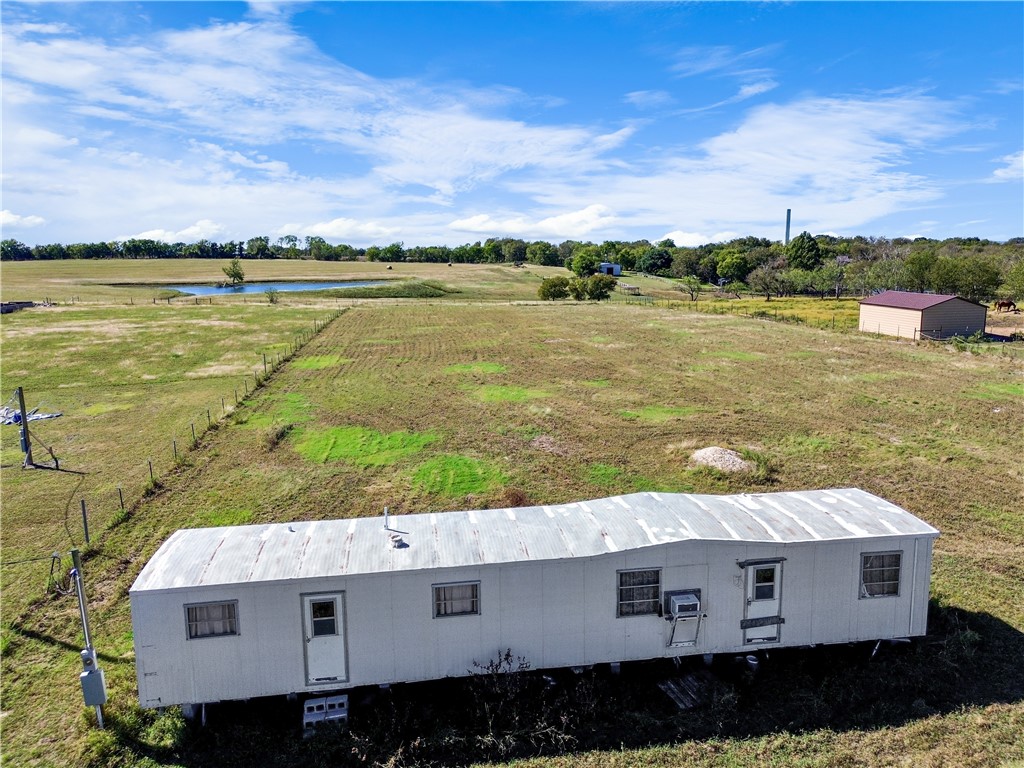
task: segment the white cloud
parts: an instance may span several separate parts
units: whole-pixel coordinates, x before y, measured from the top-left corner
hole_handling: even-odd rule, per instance
[[[0,226],[15,228],[29,228],[39,226],[46,223],[46,220],[42,217],[34,215],[22,216],[5,209],[0,212]]]
[[[656,238],[651,242],[660,242],[667,239],[672,240],[676,246],[685,247],[695,247],[712,241],[709,238],[702,234],[695,232],[687,232],[680,230],[674,230]]]
[[[745,51],[736,51],[730,46],[700,46],[686,47],[677,51],[675,64],[669,70],[681,77],[693,77],[703,75],[733,79],[739,82],[740,86],[734,95],[707,105],[687,108],[680,111],[681,114],[705,111],[740,102],[775,89],[778,85],[774,78],[774,71],[768,68],[753,66],[755,62],[773,55],[781,46],[769,45]]]
[[[670,67],[671,71],[681,77],[690,77],[716,71],[731,70],[741,58],[743,54],[737,54],[730,46],[689,46],[679,49],[675,55],[676,62]]]
[[[116,240],[139,239],[147,239],[156,240],[168,243],[184,242],[188,243],[206,239],[214,239],[225,231],[223,226],[207,219],[203,219],[178,231],[170,231],[162,229],[147,230],[134,235],[115,238]]]
[[[667,221],[686,223],[678,230],[684,234],[714,233],[703,242],[729,239],[737,231],[782,237],[787,207],[797,212],[800,228],[812,231],[845,230],[937,198],[942,191],[932,182],[903,168],[909,154],[956,131],[952,105],[930,97],[911,94],[869,98],[810,98],[787,104],[770,104],[750,110],[736,128],[702,142],[697,153],[671,147],[642,166],[569,180],[531,179],[515,183],[513,188],[550,207],[563,207],[578,199],[598,198],[617,213],[619,222],[629,221],[636,227],[661,227]]]
[[[1004,163],[1004,166],[993,171],[990,181],[997,182],[1018,181],[1024,178],[1024,150],[1016,153],[1008,155],[998,158],[998,162]]]
[[[324,55],[273,12],[275,5],[256,4],[254,20],[159,33],[143,39],[110,43],[71,36],[35,40],[11,32],[5,35],[5,76],[42,93],[62,88],[77,114],[124,121],[128,115],[135,126],[217,136],[220,144],[274,144],[294,140],[317,144],[327,151],[361,155],[385,185],[424,185],[448,197],[510,171],[533,167],[552,170],[590,167],[599,156],[621,145],[632,133],[631,127],[605,134],[582,126],[535,125],[471,111],[474,105],[484,108],[525,98],[515,88],[445,89],[410,82],[375,80]],[[279,165],[261,170],[282,175],[287,169]]]
[[[608,207],[598,204],[592,204],[582,209],[544,218],[532,220],[524,216],[517,216],[505,218],[494,218],[486,214],[479,214],[450,222],[447,227],[453,231],[535,238],[573,239],[583,237],[598,229],[614,224],[616,218]]]
[[[360,245],[401,239],[408,243],[435,243],[467,233],[553,239],[629,239],[664,230],[680,245],[728,240],[738,232],[783,237],[786,208],[793,208],[802,229],[845,231],[941,197],[940,183],[914,172],[916,156],[935,151],[957,128],[953,103],[912,93],[803,99],[740,111],[728,130],[691,137],[711,120],[673,121],[671,134],[657,120],[618,120],[613,116],[558,123],[552,100],[504,84],[486,87],[374,78],[330,58],[289,25],[290,6],[255,4],[246,20],[99,40],[55,24],[44,30],[4,25],[4,204],[46,220],[45,237],[69,241],[110,239],[113,228],[174,240],[220,237],[237,240],[268,233],[313,235]],[[722,46],[683,49],[674,71],[681,77],[722,78],[724,106],[776,90],[776,74],[762,66],[775,47],[739,51]],[[629,92],[623,99],[640,109],[674,103],[668,91]],[[1020,153],[1003,157],[989,181],[1018,180],[1022,164]]]
[[[671,104],[674,100],[670,94],[664,91],[658,90],[651,91],[647,90],[640,90],[631,92],[626,94],[623,100],[627,103],[631,104],[641,109],[653,109]]]
[[[779,84],[773,80],[763,80],[752,83],[742,86],[734,96],[705,106],[679,110],[680,114],[699,112],[705,111],[744,101],[752,97],[775,89]]]
[[[296,234],[307,236],[318,236],[328,240],[356,241],[362,243],[392,237],[399,232],[399,227],[388,227],[376,222],[368,221],[363,222],[348,218],[338,218],[328,221],[316,223],[311,225],[287,224],[275,231],[277,235]]]
[[[737,51],[730,46],[690,46],[679,49],[675,55],[675,62],[669,69],[680,77],[690,77],[712,73],[734,77],[759,79],[771,73],[769,69],[754,66],[754,62],[769,57],[779,50],[780,46],[774,44],[744,51]]]

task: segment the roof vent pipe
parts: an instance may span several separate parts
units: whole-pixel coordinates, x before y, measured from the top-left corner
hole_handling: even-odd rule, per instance
[[[389,529],[389,509],[386,505],[384,508],[384,529],[387,530]]]

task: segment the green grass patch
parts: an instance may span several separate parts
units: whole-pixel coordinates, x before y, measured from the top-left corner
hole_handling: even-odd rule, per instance
[[[789,455],[805,455],[821,453],[833,450],[837,444],[836,440],[830,437],[796,434],[785,437],[780,445],[783,452]]]
[[[353,358],[348,358],[337,355],[316,355],[314,356],[304,357],[294,360],[292,364],[295,368],[303,370],[319,370],[353,362]]]
[[[1019,543],[1024,543],[1024,530],[1021,525],[1020,512],[1012,511],[1008,508],[1004,509],[974,503],[971,507],[972,517],[990,529],[999,537]]]
[[[611,382],[607,379],[598,379],[594,380],[585,381],[581,382],[582,385],[593,388],[606,388],[610,386]]]
[[[532,389],[517,386],[505,385],[484,385],[476,389],[477,396],[481,401],[490,403],[505,402],[522,402],[547,397],[548,393],[542,390]]]
[[[620,486],[620,479],[623,475],[623,471],[616,467],[610,465],[599,463],[589,465],[586,475],[589,483],[607,489],[612,489]]]
[[[704,350],[700,354],[719,359],[746,362],[750,362],[762,359],[764,355],[760,353],[748,352],[740,350],[728,349],[718,349],[714,350]]]
[[[204,527],[221,527],[241,525],[247,525],[253,522],[253,514],[252,510],[239,508],[227,508],[223,509],[210,510],[202,513],[198,516],[198,525]]]
[[[665,406],[647,406],[638,410],[622,410],[618,412],[622,418],[632,421],[638,420],[656,423],[663,423],[674,419],[687,417],[701,411],[701,408],[694,406],[673,407]]]
[[[454,498],[489,492],[506,481],[504,475],[490,463],[467,456],[455,454],[456,455],[441,455],[428,460],[418,467],[413,476],[413,484],[419,490],[435,495]]]
[[[1015,399],[1024,397],[1024,384],[991,382],[985,382],[972,392],[969,396],[979,399],[993,400],[1006,399]]]
[[[299,424],[309,422],[312,418],[313,405],[304,394],[291,392],[269,398],[267,410],[250,414],[247,418],[243,415],[244,422],[248,427],[261,429],[282,424]]]
[[[438,438],[435,433],[413,433],[398,431],[385,434],[379,431],[358,426],[345,426],[322,429],[296,430],[294,441],[295,449],[306,459],[318,463],[326,463],[330,461],[345,461],[360,467],[389,466],[404,458],[417,454]]]
[[[504,373],[508,370],[506,366],[498,363],[480,361],[482,362],[464,363],[447,366],[444,370],[445,373],[484,373],[491,374]]]
[[[89,416],[95,416],[113,412],[130,410],[132,405],[125,403],[116,404],[110,403],[97,403],[80,409],[79,413]]]
[[[389,282],[384,285],[322,291],[325,295],[341,298],[366,299],[395,298],[439,298],[460,293],[459,289],[434,280],[424,280],[411,279]]]

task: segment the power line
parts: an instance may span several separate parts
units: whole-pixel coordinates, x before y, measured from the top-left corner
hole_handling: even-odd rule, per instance
[[[50,555],[19,560],[0,562],[0,566],[6,566],[31,562],[47,560],[59,559],[60,554],[55,552]]]

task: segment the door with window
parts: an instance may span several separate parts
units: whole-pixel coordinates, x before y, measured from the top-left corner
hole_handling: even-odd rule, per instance
[[[307,685],[315,685],[348,681],[344,602],[344,592],[303,595],[303,633],[305,644],[305,660]]]
[[[745,644],[770,643],[779,641],[781,624],[785,622],[781,615],[782,562],[763,563],[750,563],[745,566],[745,578],[746,584],[745,595],[746,603],[744,619],[741,623]]]

